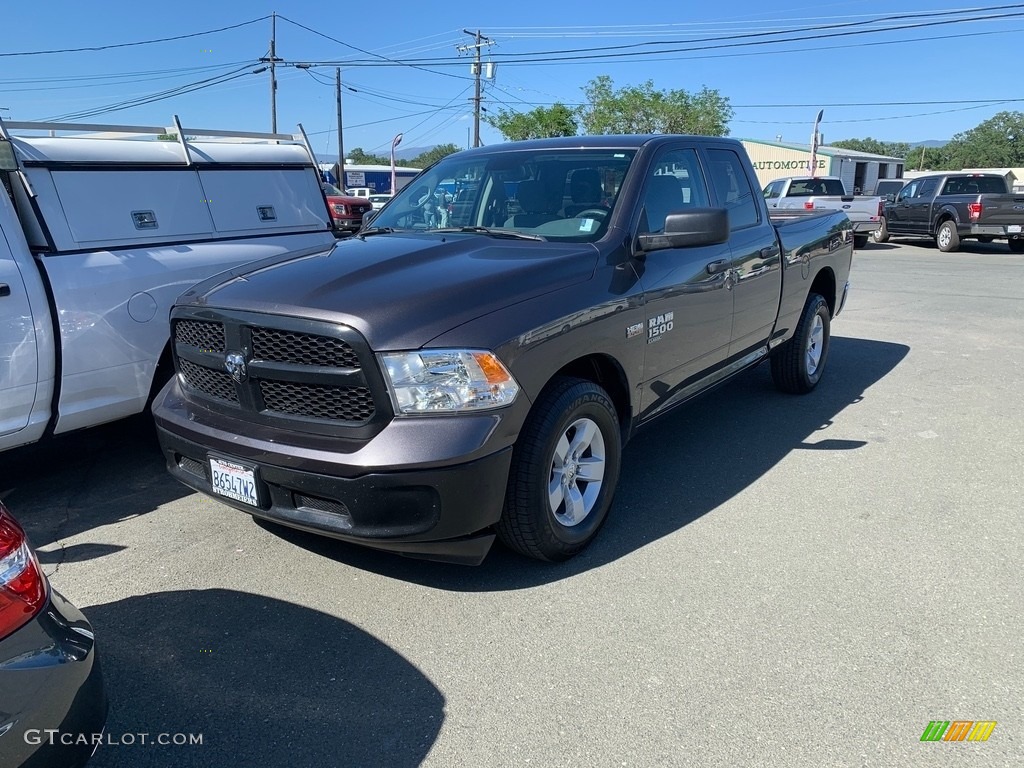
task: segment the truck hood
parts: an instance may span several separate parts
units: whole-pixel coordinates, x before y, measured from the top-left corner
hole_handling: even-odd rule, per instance
[[[499,309],[589,279],[596,271],[598,252],[594,245],[506,239],[479,234],[442,233],[395,233],[343,240],[329,251],[286,254],[224,273],[192,288],[178,302],[225,309],[286,315],[349,325],[362,333],[374,351],[416,349],[447,330]]]

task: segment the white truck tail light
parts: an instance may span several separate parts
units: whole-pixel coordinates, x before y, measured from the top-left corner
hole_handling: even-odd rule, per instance
[[[12,634],[42,610],[47,598],[47,584],[35,555],[30,548],[24,531],[0,502],[0,639]]]
[[[804,208],[808,210],[814,210],[814,203],[809,201],[804,203]]]
[[[969,217],[971,221],[975,221],[979,219],[983,210],[983,204],[980,202],[968,203]]]

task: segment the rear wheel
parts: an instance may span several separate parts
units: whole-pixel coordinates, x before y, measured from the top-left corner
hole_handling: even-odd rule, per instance
[[[957,250],[960,242],[956,224],[953,220],[946,220],[940,224],[936,234],[936,243],[939,250],[943,252],[953,252]]]
[[[889,239],[889,234],[886,220],[884,217],[880,219],[878,228],[872,235],[873,240],[877,243],[886,243]]]
[[[1008,241],[1008,245],[1011,252],[1016,253],[1024,253],[1024,239],[1012,239]]]
[[[594,539],[608,514],[619,475],[621,452],[621,440],[618,420],[614,405],[604,389],[589,380],[561,377],[552,382],[535,404],[514,448],[503,514],[497,526],[498,535],[507,546],[528,557],[553,562],[565,560],[577,554]]]
[[[782,391],[797,394],[808,393],[816,387],[822,376],[827,359],[830,340],[830,311],[826,301],[820,294],[810,294],[793,338],[774,352],[771,358],[771,375],[776,386]]]
[[[857,249],[861,249],[865,248],[868,243],[869,238],[869,234],[855,234],[853,237],[854,247]]]

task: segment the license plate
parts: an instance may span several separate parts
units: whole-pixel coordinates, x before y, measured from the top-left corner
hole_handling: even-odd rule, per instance
[[[1022,225],[1007,225],[1007,233],[1021,233],[1022,229]]]
[[[210,457],[211,478],[213,491],[218,494],[253,506],[259,506],[254,469],[232,462]]]

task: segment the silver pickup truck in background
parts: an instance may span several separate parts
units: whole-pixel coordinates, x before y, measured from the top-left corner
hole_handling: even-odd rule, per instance
[[[801,208],[809,210],[839,210],[845,212],[853,225],[855,247],[859,249],[866,247],[869,237],[878,229],[882,219],[885,200],[879,196],[856,196],[847,194],[842,181],[837,177],[787,177],[774,180],[764,187],[763,194],[769,210]]]
[[[66,432],[141,413],[152,395],[172,374],[168,313],[174,298],[197,282],[234,266],[306,248],[328,249],[335,242],[313,157],[301,136],[182,129],[176,117],[174,128],[0,122],[0,351],[0,451],[37,441],[49,434]],[[138,135],[135,139],[102,137],[96,134]],[[39,136],[50,131],[92,135]],[[156,141],[159,134],[190,138]]]

